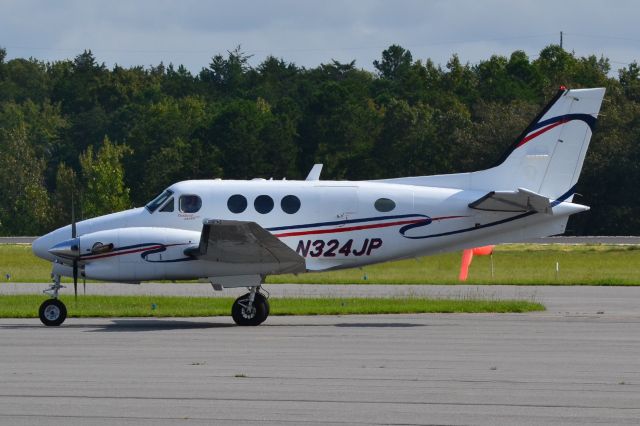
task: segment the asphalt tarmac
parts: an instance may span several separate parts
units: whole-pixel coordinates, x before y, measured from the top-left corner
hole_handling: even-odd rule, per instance
[[[446,314],[308,317],[270,317],[264,325],[254,328],[235,327],[229,317],[160,319],[69,319],[61,328],[45,328],[35,319],[0,320],[0,425],[138,425],[280,424],[533,425],[639,424],[640,415],[640,288],[600,287],[482,288],[494,297],[510,296],[515,291],[524,297],[534,296],[549,307],[547,312],[524,314]],[[313,286],[269,286],[280,291],[347,293],[353,288]],[[459,291],[475,291],[456,286]]]

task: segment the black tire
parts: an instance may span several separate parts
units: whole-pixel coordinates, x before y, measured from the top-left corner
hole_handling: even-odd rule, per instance
[[[67,316],[67,310],[65,305],[60,300],[56,299],[48,299],[43,302],[40,306],[39,311],[39,316],[42,323],[46,326],[58,326],[62,324],[65,320]]]
[[[256,293],[256,299],[260,298],[263,302],[265,304],[266,308],[265,321],[268,316],[269,316],[270,312],[270,306],[267,298],[261,293]]]
[[[270,309],[267,299],[261,293],[256,293],[254,299],[253,308],[250,312],[242,305],[248,301],[250,293],[247,293],[237,298],[232,307],[232,318],[237,325],[244,326],[255,326],[259,325],[267,319]]]

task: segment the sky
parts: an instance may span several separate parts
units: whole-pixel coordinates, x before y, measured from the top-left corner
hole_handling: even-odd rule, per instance
[[[564,34],[564,48],[580,56],[595,55],[609,58],[614,71],[640,58],[640,33],[636,30],[640,13],[640,1],[542,0],[529,1],[405,0],[315,0],[232,1],[162,0],[66,0],[48,1],[26,0],[0,0],[0,47],[7,49],[7,59],[32,57],[45,61],[71,59],[86,49],[91,49],[98,60],[111,67],[115,64],[126,66],[168,64],[182,64],[195,73],[208,66],[212,56],[232,50],[239,45],[246,54],[253,55],[250,64],[256,66],[269,55],[309,68],[336,60],[342,62],[356,61],[356,67],[373,70],[373,63],[390,44],[398,44],[410,50],[414,59],[431,60],[444,66],[455,52],[463,62],[474,64],[495,54],[508,56],[514,50],[524,50],[533,60],[546,45],[559,42],[561,30]]]

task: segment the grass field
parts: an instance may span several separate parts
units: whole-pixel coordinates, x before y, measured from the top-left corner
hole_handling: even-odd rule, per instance
[[[545,285],[640,285],[640,246],[602,245],[570,245],[514,244],[495,247],[494,256],[475,256],[470,269],[467,284]],[[365,268],[313,274],[303,274],[296,277],[286,275],[269,277],[267,282],[278,283],[294,282],[301,283],[345,284],[350,283],[408,284],[459,284],[458,277],[462,252],[458,252],[369,266]],[[491,263],[493,259],[494,277],[491,276]],[[556,274],[556,262],[559,268]]]
[[[331,298],[275,298],[270,300],[270,315],[333,315],[423,313],[500,313],[542,311],[544,306],[536,302],[520,300],[460,299],[390,298],[349,298],[345,299]],[[69,317],[190,317],[229,316],[234,298],[127,296],[79,296],[77,302],[71,297],[61,298],[67,307]],[[36,318],[39,305],[47,298],[37,295],[0,296],[0,318]]]
[[[475,257],[470,269],[468,284],[560,285],[640,285],[640,246],[602,245],[547,245],[520,244],[497,246],[493,255],[494,277],[491,276],[491,260],[489,256]],[[268,277],[267,283],[376,284],[456,284],[462,254],[458,252],[369,266],[364,268],[322,273],[274,276]],[[10,274],[10,282],[48,282],[51,268],[49,263],[33,256],[30,245],[8,244],[0,246],[0,282],[7,282],[6,274]],[[556,274],[556,262],[560,267]]]

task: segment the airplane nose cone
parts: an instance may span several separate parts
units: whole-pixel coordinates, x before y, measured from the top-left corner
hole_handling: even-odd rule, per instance
[[[80,250],[79,249],[79,243],[80,243],[78,238],[72,238],[74,239],[67,240],[57,244],[52,247],[48,249],[48,253],[61,258],[71,259],[75,259],[79,257]]]
[[[51,256],[49,255],[48,250],[50,248],[50,244],[49,239],[43,236],[36,239],[32,244],[32,252],[37,256],[43,259],[50,259]]]

